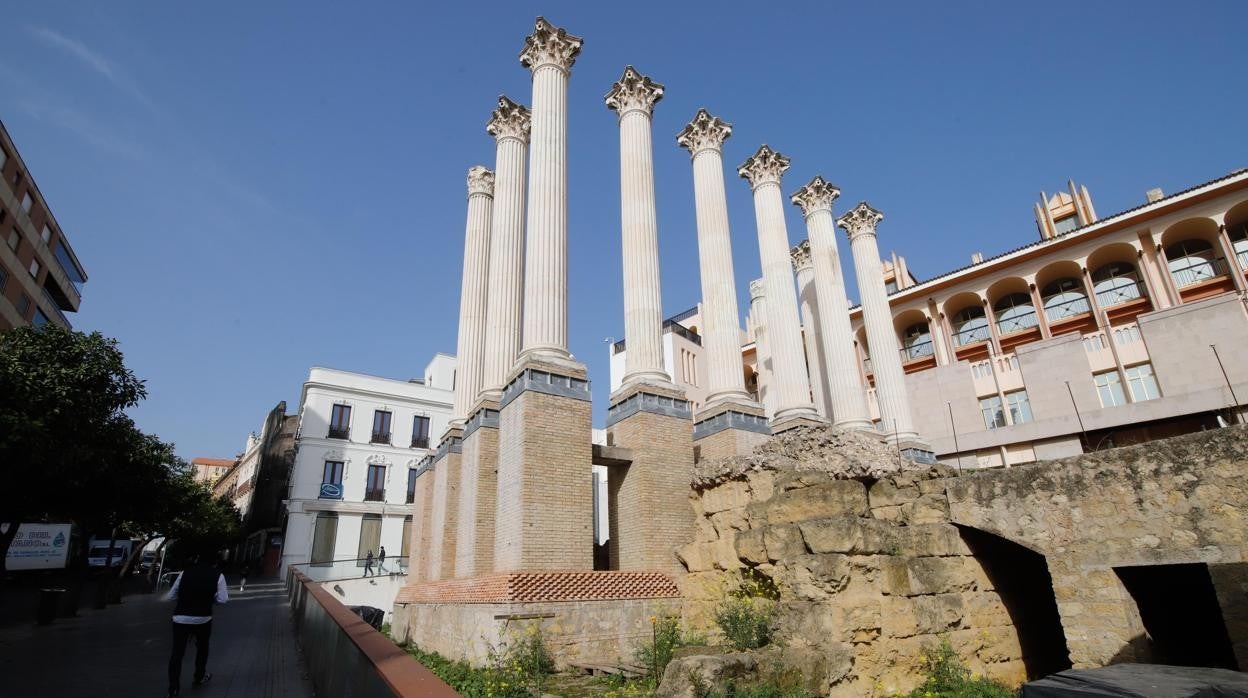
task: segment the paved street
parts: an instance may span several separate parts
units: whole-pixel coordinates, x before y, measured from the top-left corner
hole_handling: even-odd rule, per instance
[[[62,697],[93,696],[153,698],[166,695],[166,674],[170,645],[170,615],[172,604],[161,601],[163,594],[126,596],[124,604],[101,610],[81,610],[78,618],[56,620],[51,626],[25,625],[0,629],[0,696],[49,696]],[[208,671],[214,676],[207,686],[192,690],[189,685],[193,672],[193,644],[188,648],[183,670],[183,695],[199,698],[300,698],[313,696],[310,682],[305,679],[296,647],[283,585],[276,581],[252,584],[241,594],[234,582],[230,586],[230,603],[216,608]]]

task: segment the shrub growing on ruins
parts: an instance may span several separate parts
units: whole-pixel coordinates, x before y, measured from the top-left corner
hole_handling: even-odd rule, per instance
[[[690,645],[705,644],[705,637],[698,635],[690,635],[681,630],[679,617],[669,616],[665,617],[651,617],[652,629],[652,636],[649,642],[638,647],[635,654],[638,662],[649,670],[648,683],[655,686],[660,682],[667,666],[671,661],[677,648]]]
[[[715,620],[730,645],[739,651],[760,648],[772,642],[775,622],[776,608],[779,593],[771,579],[752,570],[743,576],[738,588],[729,593],[715,610]]]
[[[908,698],[1016,698],[1016,692],[990,679],[973,675],[960,659],[947,638],[942,638],[939,645],[925,649],[924,658],[926,676],[923,683],[906,696]]]

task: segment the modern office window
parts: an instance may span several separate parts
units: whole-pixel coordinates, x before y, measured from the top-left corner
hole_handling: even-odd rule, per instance
[[[337,404],[332,407],[330,424],[328,431],[327,438],[345,439],[349,439],[351,406]]]
[[[41,265],[37,259],[32,259],[31,263],[29,267],[29,272],[32,278],[38,278],[39,273],[41,270]]]
[[[429,448],[430,417],[422,415],[417,415],[414,417],[413,430],[413,434],[411,446],[415,448]]]
[[[20,297],[18,302],[16,305],[16,309],[19,315],[23,318],[25,318],[31,304],[31,300],[28,295],[23,293]]]
[[[368,469],[364,501],[385,501],[385,475],[386,469],[384,465],[369,465]]]
[[[7,284],[8,272],[0,265],[0,293],[3,292]]]
[[[1016,425],[1030,422],[1034,419],[1026,390],[1018,390],[1005,393],[1006,399],[1012,423]]]
[[[36,307],[34,315],[32,319],[32,325],[35,327],[42,327],[49,323],[49,318],[40,308]]]
[[[1138,402],[1160,398],[1159,388],[1150,362],[1137,365],[1126,368],[1125,373],[1133,401]]]
[[[9,231],[7,238],[7,244],[14,253],[17,253],[19,249],[21,240],[21,235],[18,229],[15,227]]]
[[[1110,407],[1123,405],[1127,402],[1119,376],[1116,370],[1112,370],[1094,374],[1094,380],[1102,407]]]
[[[41,239],[46,245],[49,241],[51,236],[51,231],[50,226],[44,225],[41,232]]]
[[[29,193],[26,193],[23,197],[21,204],[21,208],[24,213],[29,214],[33,206],[33,200]]]
[[[343,489],[342,485],[344,469],[344,463],[340,461],[325,461],[323,469],[323,475],[319,498],[326,499],[343,499]]]
[[[1001,398],[996,395],[980,399],[980,406],[986,428],[991,429],[1006,426],[1006,421]]]
[[[87,279],[77,264],[68,250],[62,238],[54,248],[54,256],[63,270],[69,278],[71,283],[80,294]]]
[[[381,515],[375,514],[365,514],[361,521],[359,545],[357,552],[357,566],[363,566],[369,552],[376,558],[379,553],[382,521]]]
[[[332,563],[335,551],[338,516],[335,512],[319,512],[315,519],[313,544],[310,561],[313,565],[327,565]]]
[[[370,443],[390,444],[391,440],[391,423],[392,413],[384,410],[376,410],[374,414],[374,419],[372,433]]]
[[[405,502],[409,504],[414,503],[415,491],[418,470],[415,468],[409,468],[406,491],[406,497]]]
[[[0,170],[4,167],[7,162],[8,156],[4,149],[0,148]]]
[[[413,515],[408,515],[404,517],[402,531],[402,538],[400,555],[405,558],[409,557],[410,553],[410,543],[411,531],[413,519]]]

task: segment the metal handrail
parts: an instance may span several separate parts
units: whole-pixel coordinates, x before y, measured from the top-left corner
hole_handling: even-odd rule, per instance
[[[1102,291],[1096,292],[1096,300],[1103,309],[1138,299],[1147,297],[1147,291],[1141,281],[1134,281],[1130,284],[1126,284]]]
[[[330,426],[328,429],[326,438],[341,439],[349,439],[349,427],[338,427]]]
[[[365,492],[364,501],[385,501],[386,497],[384,488],[379,488],[367,489]]]
[[[968,329],[957,332],[952,335],[955,346],[964,346],[979,342],[988,341],[991,337],[991,332],[987,324],[981,326]]]
[[[411,443],[411,447],[416,448],[429,448],[429,437],[427,436],[419,437],[421,436],[414,436]]]
[[[1206,281],[1225,276],[1229,273],[1225,259],[1220,257],[1209,259],[1198,257],[1187,257],[1177,261],[1185,261],[1189,262],[1186,266],[1169,269],[1177,287],[1182,288]]]
[[[1014,316],[1003,320],[999,318],[996,322],[999,331],[1003,334],[1008,334],[1038,326],[1039,321],[1037,315],[1033,309],[1032,311]]]
[[[1048,301],[1056,296],[1053,296],[1043,299],[1046,317],[1051,323],[1079,315],[1091,312],[1091,306],[1086,296],[1082,296],[1049,306]]]
[[[391,441],[391,433],[388,432],[384,433],[373,432],[370,438],[370,443],[390,445]]]
[[[918,343],[907,346],[903,346],[900,350],[900,355],[903,362],[910,361],[932,356],[934,353],[934,345],[929,339],[928,341]]]

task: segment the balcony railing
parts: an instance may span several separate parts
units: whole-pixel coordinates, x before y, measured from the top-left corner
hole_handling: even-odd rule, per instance
[[[1008,334],[1028,329],[1038,325],[1038,318],[1034,310],[1026,312],[1006,318],[998,319],[997,324],[998,329],[1001,334]]]
[[[1226,261],[1222,258],[1206,259],[1198,257],[1188,257],[1172,262],[1183,266],[1172,266],[1170,271],[1177,288],[1182,288],[1227,275],[1228,271]]]
[[[900,355],[903,362],[910,361],[932,356],[934,352],[933,343],[929,340],[902,347],[900,350]]]
[[[412,438],[411,445],[412,448],[421,448],[426,449],[430,447],[429,437],[427,436],[415,436]]]
[[[1248,270],[1248,249],[1243,251],[1237,252],[1236,256],[1240,268],[1244,270]]]
[[[952,337],[955,346],[964,346],[980,342],[989,341],[991,334],[989,327],[985,325],[967,329],[954,333]]]
[[[364,501],[386,501],[385,492],[384,488],[379,488],[376,487],[372,488],[366,489],[365,494]]]
[[[1085,295],[1058,303],[1052,305],[1048,304],[1050,299],[1044,299],[1045,309],[1045,316],[1049,322],[1055,322],[1091,312],[1091,307]]]
[[[370,443],[390,445],[391,443],[391,433],[387,432],[383,433],[373,432],[370,438]]]
[[[1147,297],[1147,292],[1142,282],[1138,281],[1097,292],[1096,299],[1101,308],[1107,308],[1141,298]]]
[[[669,329],[674,333],[686,339],[691,342],[700,346],[702,342],[700,335],[695,332],[672,320],[667,320],[663,326],[664,331]]]
[[[349,427],[341,426],[333,426],[331,425],[328,430],[326,438],[337,439],[349,439]]]

